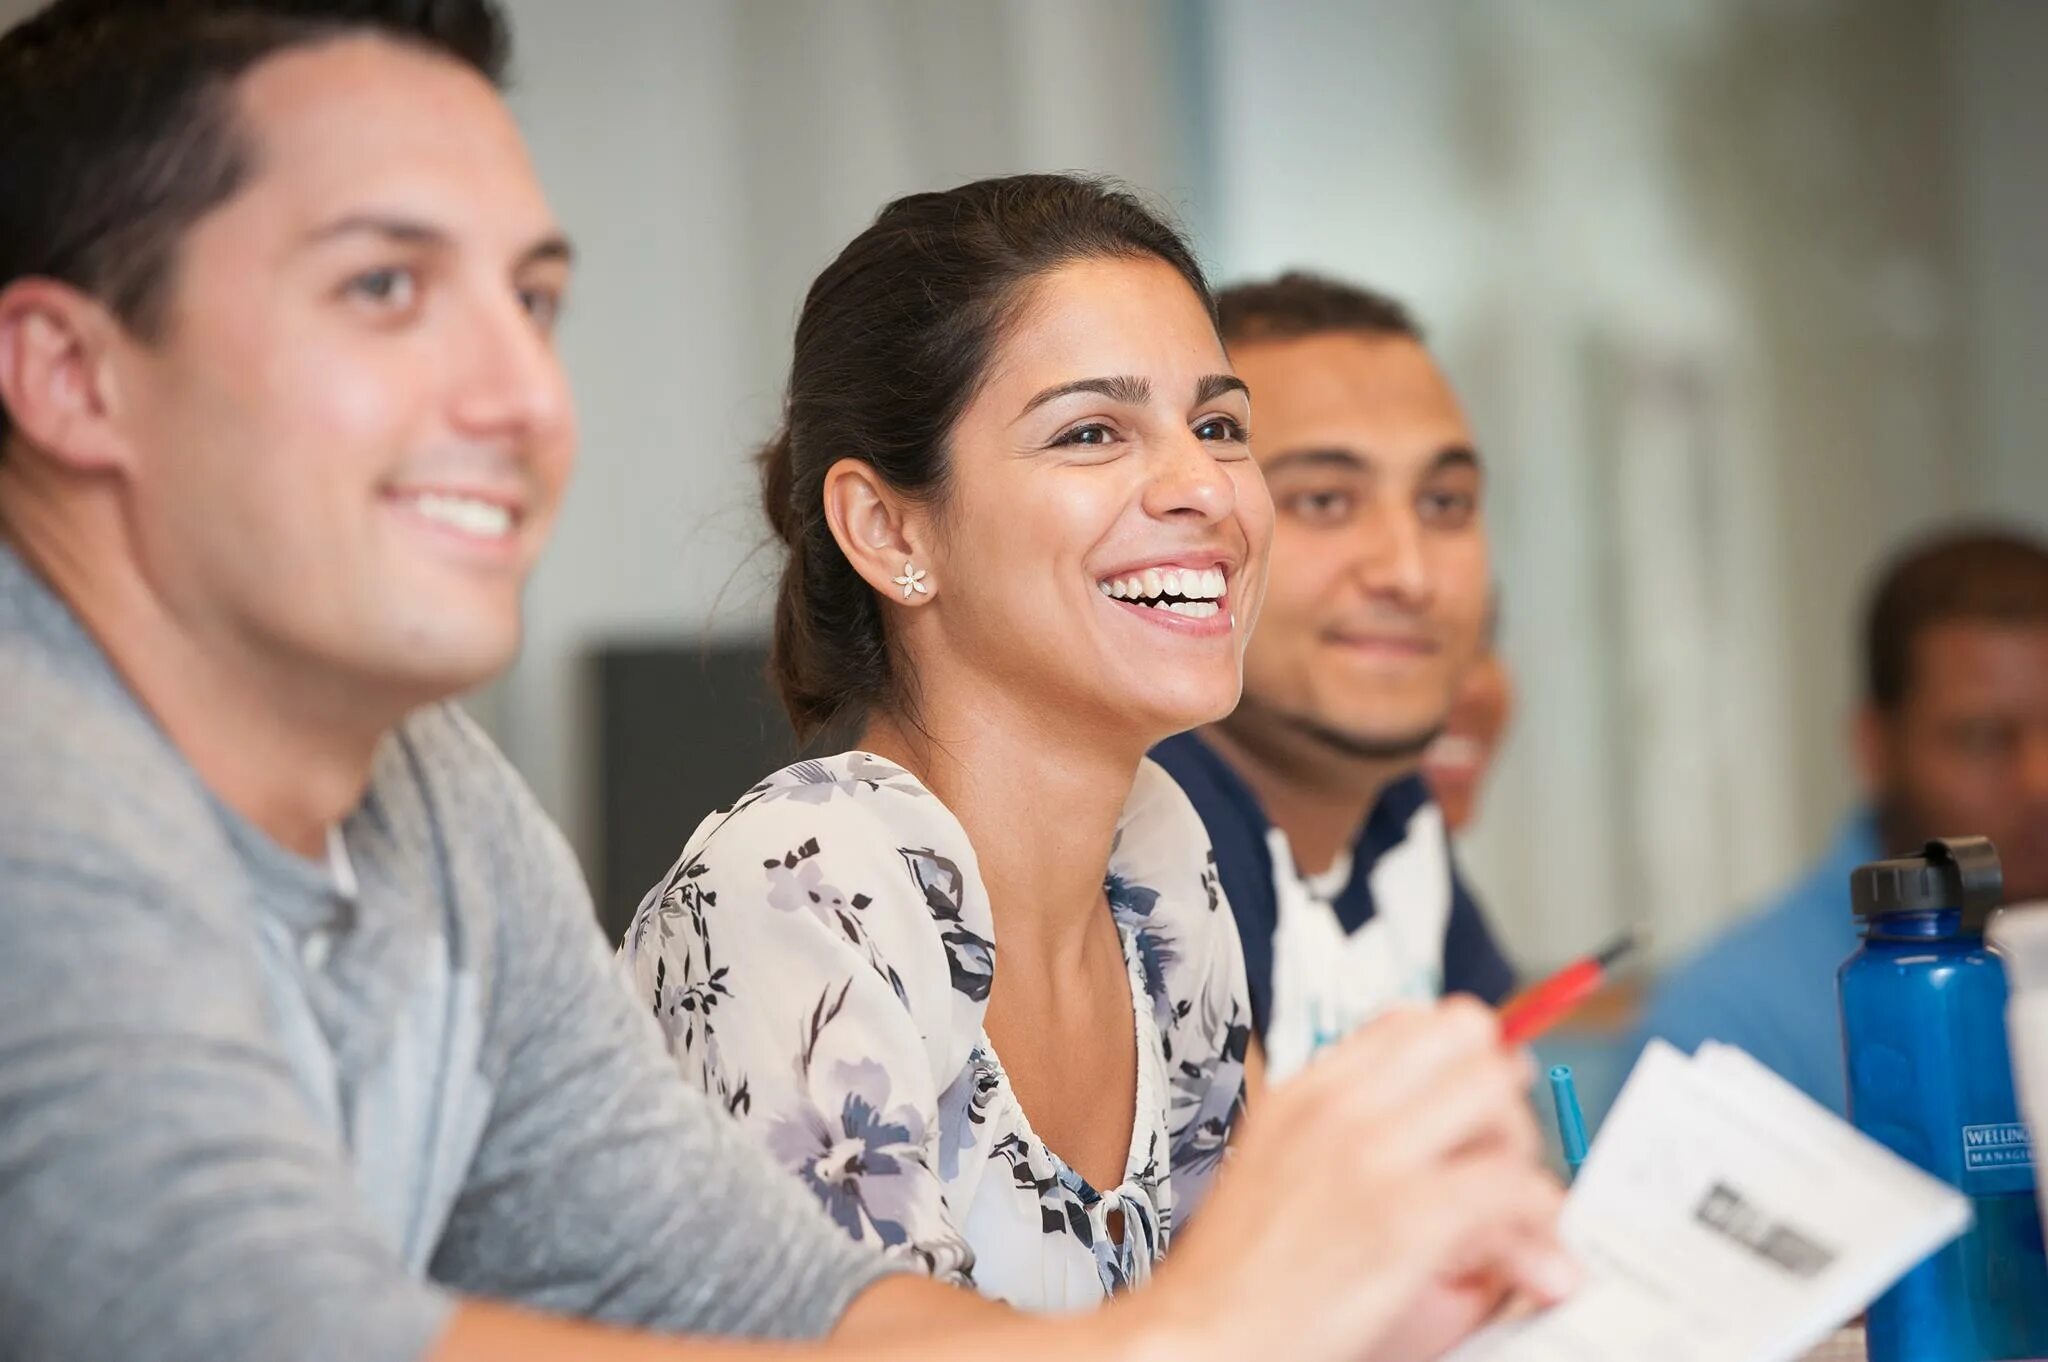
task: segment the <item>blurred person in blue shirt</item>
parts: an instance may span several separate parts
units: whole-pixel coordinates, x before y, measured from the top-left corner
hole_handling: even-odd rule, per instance
[[[1366,289],[1301,273],[1228,289],[1219,299],[1220,327],[1233,367],[1253,392],[1251,443],[1277,514],[1265,600],[1245,656],[1243,700],[1228,719],[1158,745],[1152,755],[1178,780],[1203,818],[1242,938],[1255,1026],[1273,1077],[1285,1077],[1321,1045],[1362,1025],[1393,1003],[1464,991],[1497,1004],[1514,977],[1455,866],[1444,815],[1420,771],[1425,753],[1443,730],[1459,688],[1483,651],[1491,593],[1481,458],[1459,402],[1405,306]]]
[[[1845,820],[1819,861],[1784,892],[1667,973],[1651,997],[1635,1048],[1658,1036],[1689,1051],[1708,1038],[1741,1047],[1837,1113],[1845,1111],[1845,1080],[1834,974],[1859,943],[1848,890],[1850,872],[1861,863],[1913,850],[1932,837],[1977,833],[1992,838],[2003,861],[2007,903],[2048,898],[2048,545],[2023,533],[1963,527],[1910,546],[1883,573],[1870,600],[1864,627],[1864,698],[1854,725],[1854,747],[1868,803]]]

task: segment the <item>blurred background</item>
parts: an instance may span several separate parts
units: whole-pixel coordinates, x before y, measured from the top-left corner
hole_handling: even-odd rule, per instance
[[[508,0],[519,45],[513,102],[581,261],[562,344],[582,409],[583,459],[558,535],[529,592],[529,639],[516,669],[473,704],[585,857],[606,923],[615,931],[704,814],[783,759],[790,743],[758,673],[774,572],[748,455],[775,423],[796,308],[812,276],[892,196],[1004,172],[1075,168],[1123,176],[1179,216],[1220,283],[1302,265],[1391,291],[1416,307],[1472,415],[1491,469],[1490,517],[1519,713],[1464,853],[1471,877],[1524,972],[1545,970],[1633,923],[1650,926],[1661,963],[1801,867],[1855,797],[1844,741],[1855,684],[1855,620],[1870,568],[1913,530],[1987,510],[2048,529],[2048,173],[2048,3],[2035,0]]]
[[[2029,0],[1288,0],[511,0],[520,50],[513,101],[582,259],[563,344],[584,415],[583,461],[559,534],[530,591],[530,638],[518,667],[476,706],[586,857],[608,922],[618,923],[707,811],[765,771],[788,741],[755,676],[774,570],[747,455],[774,425],[795,311],[812,276],[891,196],[990,174],[1051,168],[1109,171],[1151,192],[1189,227],[1219,281],[1303,264],[1379,286],[1414,303],[1471,411],[1492,469],[1490,513],[1520,711],[1465,852],[1472,876],[1522,967],[1537,971],[1640,921],[1665,960],[1801,866],[1855,796],[1844,740],[1854,688],[1854,622],[1870,567],[1916,527],[1977,510],[2048,524],[2048,387],[2039,370],[2048,349],[2048,5]]]

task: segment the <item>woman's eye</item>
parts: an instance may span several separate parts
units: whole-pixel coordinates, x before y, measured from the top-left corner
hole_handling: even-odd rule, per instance
[[[1247,436],[1244,426],[1236,419],[1226,416],[1214,416],[1206,419],[1195,427],[1195,433],[1200,440],[1237,443],[1246,443]]]
[[[411,307],[416,300],[419,286],[416,272],[406,268],[392,267],[368,271],[351,279],[345,287],[347,294],[380,310],[401,311]]]
[[[1055,446],[1080,446],[1093,447],[1106,446],[1114,440],[1114,432],[1107,426],[1100,423],[1093,423],[1073,428],[1055,440]]]

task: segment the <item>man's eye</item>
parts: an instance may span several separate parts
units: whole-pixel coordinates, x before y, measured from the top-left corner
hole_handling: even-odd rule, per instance
[[[2002,757],[2016,744],[2017,735],[2009,726],[1995,723],[1970,723],[1957,726],[1951,732],[1951,741],[1965,755],[1976,758]]]
[[[1421,513],[1425,523],[1442,528],[1457,528],[1470,523],[1477,511],[1477,497],[1465,492],[1431,492],[1421,498]]]
[[[391,267],[368,271],[352,278],[345,287],[345,292],[350,296],[382,310],[400,311],[410,307],[416,299],[419,285],[416,273],[406,268]]]
[[[564,299],[558,291],[553,289],[523,289],[519,295],[522,307],[542,330],[552,330],[559,319],[564,305]]]
[[[1285,498],[1282,504],[1288,514],[1307,523],[1318,524],[1338,523],[1348,518],[1352,512],[1354,504],[1350,493],[1339,490],[1321,490],[1293,494]]]

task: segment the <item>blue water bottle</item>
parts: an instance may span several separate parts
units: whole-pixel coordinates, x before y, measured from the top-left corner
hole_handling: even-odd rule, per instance
[[[1919,1264],[1871,1307],[1867,1343],[1871,1362],[1965,1362],[2048,1358],[2048,1277],[2030,1146],[2015,1097],[2004,1022],[2008,988],[2001,961],[1984,945],[1984,922],[2003,894],[1997,853],[1983,837],[1928,842],[1924,854],[1863,865],[1851,877],[1853,910],[1861,923],[1864,944],[1843,964],[1838,975],[1851,1119],[1860,1130],[1970,1197],[1975,1219],[1966,1234]]]

